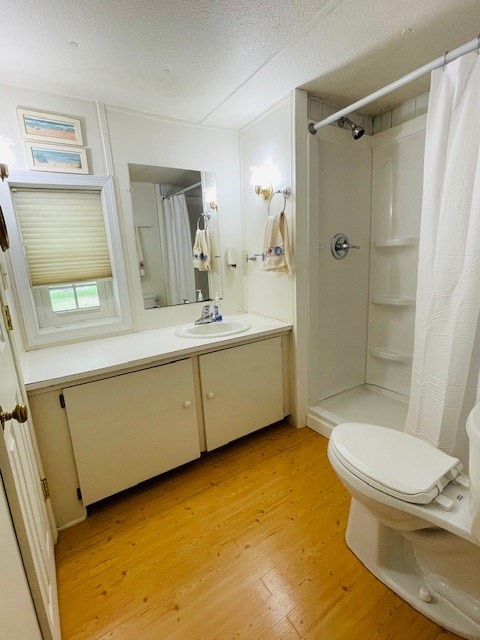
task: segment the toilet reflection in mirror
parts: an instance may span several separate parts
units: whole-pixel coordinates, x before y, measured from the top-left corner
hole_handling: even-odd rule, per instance
[[[129,164],[135,239],[138,269],[145,309],[207,301],[213,299],[216,293],[222,298],[222,288],[220,262],[220,248],[215,173],[167,167],[159,167],[135,164]],[[198,230],[206,232],[198,234]]]

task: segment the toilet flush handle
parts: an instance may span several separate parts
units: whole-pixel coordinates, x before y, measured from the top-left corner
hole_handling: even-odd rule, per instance
[[[434,498],[434,502],[440,507],[444,510],[448,512],[452,510],[454,506],[454,501],[449,498],[441,494]]]

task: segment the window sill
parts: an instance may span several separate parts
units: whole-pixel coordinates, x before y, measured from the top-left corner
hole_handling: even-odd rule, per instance
[[[26,347],[27,352],[28,351],[75,343],[83,341],[115,336],[132,333],[133,329],[132,325],[119,320],[115,321],[110,318],[105,318],[93,322],[73,324],[62,327],[51,327],[40,329],[35,337],[31,339]]]

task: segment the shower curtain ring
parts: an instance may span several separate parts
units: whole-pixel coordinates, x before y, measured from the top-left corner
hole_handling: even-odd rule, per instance
[[[449,52],[447,51],[445,51],[443,58],[443,64],[442,71],[445,71],[447,63],[446,59]]]
[[[477,47],[476,51],[477,55],[480,55],[480,33],[477,37]]]

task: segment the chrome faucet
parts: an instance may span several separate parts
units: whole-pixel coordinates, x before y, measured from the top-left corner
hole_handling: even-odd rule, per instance
[[[215,321],[215,318],[213,314],[210,310],[210,306],[209,304],[202,306],[202,310],[200,318],[196,319],[194,323],[196,325],[205,324],[210,323]]]

